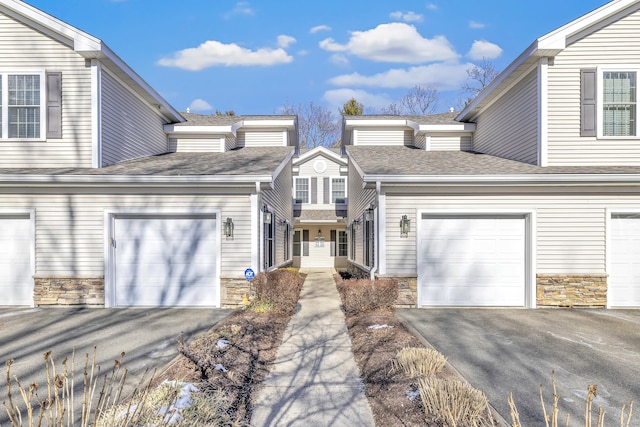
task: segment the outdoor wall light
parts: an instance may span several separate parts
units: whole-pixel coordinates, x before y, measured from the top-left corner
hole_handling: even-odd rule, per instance
[[[278,219],[277,221],[277,225],[280,227],[286,226],[288,223],[289,222],[285,219],[286,220]]]
[[[368,209],[366,210],[365,211],[365,221],[373,221],[374,219],[374,210],[372,209]]]
[[[263,220],[264,224],[271,224],[272,222],[272,216],[271,212],[263,212]]]
[[[224,234],[227,239],[233,239],[234,225],[232,218],[228,217],[224,223]]]
[[[407,215],[403,215],[400,221],[401,238],[402,237],[408,237],[408,234],[410,230],[410,220]]]

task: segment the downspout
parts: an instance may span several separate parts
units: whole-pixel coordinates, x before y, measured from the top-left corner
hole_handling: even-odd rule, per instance
[[[380,249],[379,240],[380,242],[379,233],[380,229],[379,224],[379,203],[376,203],[376,206],[374,210],[374,227],[375,231],[374,236],[375,240],[374,249],[374,263],[370,271],[370,280],[373,281],[375,280],[375,274],[378,268],[378,261]],[[381,185],[380,181],[376,181],[376,202],[380,201],[379,200]]]

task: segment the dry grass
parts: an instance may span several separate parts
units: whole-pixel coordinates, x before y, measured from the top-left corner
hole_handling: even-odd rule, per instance
[[[448,426],[485,426],[487,417],[491,418],[487,399],[484,393],[460,381],[454,380],[442,380],[438,378],[422,378],[418,382],[421,399],[426,412],[437,416]]]
[[[405,348],[399,351],[393,363],[393,367],[402,371],[411,378],[422,377],[427,377],[434,376],[444,368],[447,359],[440,353],[432,349],[416,347]]]
[[[553,371],[551,377],[551,381],[553,393],[553,402],[548,414],[543,395],[543,388],[540,384],[540,399],[543,411],[543,417],[547,427],[559,427],[559,405],[560,397],[557,392],[555,381],[555,375]],[[587,388],[587,395],[585,403],[585,416],[584,423],[585,427],[593,427],[593,400],[597,395],[597,385],[589,385]],[[628,407],[623,406],[619,422],[620,427],[630,427],[633,410],[633,401],[631,401]],[[522,427],[516,405],[511,394],[508,399],[512,421],[512,427]],[[605,415],[606,412],[599,406],[595,427],[604,427]],[[569,415],[567,414],[565,418],[565,425],[569,427]]]

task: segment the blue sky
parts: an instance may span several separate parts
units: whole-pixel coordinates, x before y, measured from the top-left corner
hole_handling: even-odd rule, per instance
[[[352,96],[365,105],[365,113],[380,113],[383,107],[397,101],[415,85],[436,87],[440,93],[436,113],[460,105],[460,83],[466,76],[466,69],[485,56],[501,71],[537,38],[604,4],[605,0],[423,0],[368,1],[200,0],[171,1],[162,0],[24,0],[36,7],[102,40],[178,110],[206,114],[233,109],[236,114],[279,114],[282,106],[312,103],[337,111]]]

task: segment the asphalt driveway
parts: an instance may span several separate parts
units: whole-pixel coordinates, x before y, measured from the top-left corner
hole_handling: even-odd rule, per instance
[[[555,371],[555,378],[560,401],[560,424],[564,425],[565,416],[569,412],[572,426],[584,426],[584,405],[588,385],[597,384],[597,397],[594,401],[594,426],[597,419],[598,405],[606,410],[605,425],[619,425],[620,408],[632,400],[640,405],[640,310],[538,309],[534,310],[486,309],[398,309],[396,313],[403,323],[410,325],[436,349],[447,357],[452,366],[473,386],[484,391],[490,402],[507,421],[511,421],[507,399],[511,391],[519,411],[522,424],[526,426],[544,426],[538,388],[542,383],[548,414],[552,405],[551,372]],[[640,425],[640,416],[636,409],[630,425]]]
[[[110,309],[98,308],[49,307],[29,309],[0,308],[0,360],[3,378],[5,378],[5,361],[14,359],[11,370],[24,386],[35,382],[46,388],[43,353],[51,350],[57,369],[61,369],[60,363],[75,350],[75,381],[81,383],[86,353],[93,356],[93,348],[97,346],[97,364],[101,366],[101,373],[110,372],[121,353],[125,352],[123,365],[128,370],[127,383],[132,389],[146,373],[162,367],[177,355],[177,339],[183,333],[186,340],[208,330],[230,314],[232,310],[210,309],[162,308]],[[7,399],[6,383],[3,379],[0,383],[0,404]],[[0,412],[0,426],[7,422],[4,408]]]

